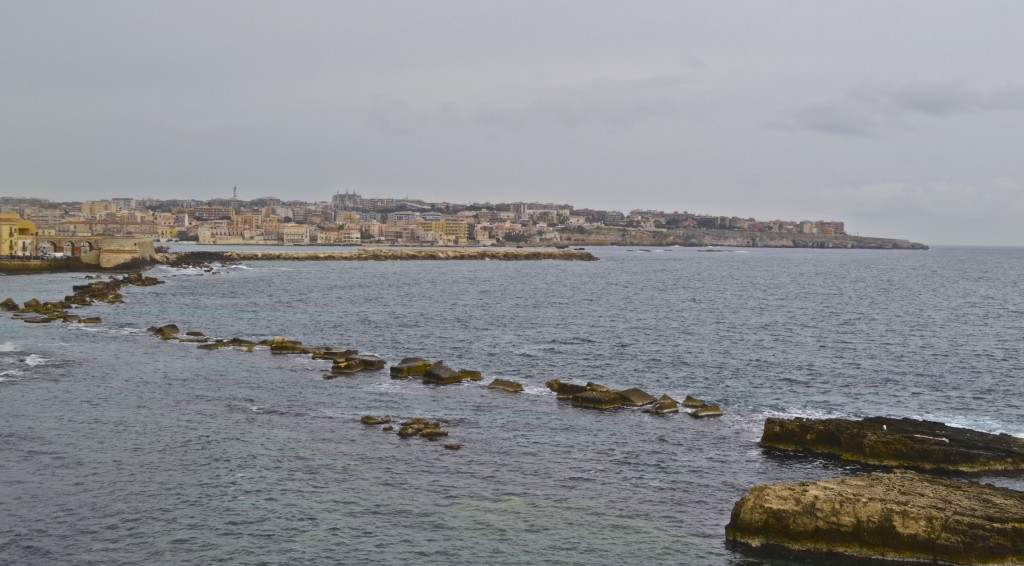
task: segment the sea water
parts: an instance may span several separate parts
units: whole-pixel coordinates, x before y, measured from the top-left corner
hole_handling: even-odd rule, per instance
[[[100,325],[30,324],[0,316],[0,562],[14,564],[615,564],[627,561],[718,565],[806,563],[797,558],[763,558],[726,547],[723,530],[733,504],[754,484],[849,475],[865,468],[816,456],[780,457],[757,445],[766,416],[911,417],[1024,437],[1024,339],[1024,248],[943,248],[922,252],[897,251],[748,249],[717,253],[675,248],[593,248],[602,261],[253,262],[214,270],[153,268],[165,285],[124,288],[125,304],[88,306],[75,312],[103,318]],[[390,378],[386,370],[323,380],[330,363],[266,351],[198,350],[195,345],[159,340],[145,328],[170,323],[216,337],[266,338],[278,335],[377,354],[392,362],[414,355],[484,372],[484,382],[440,387]],[[590,412],[556,400],[543,382],[555,378],[719,402],[726,415],[701,421],[682,414],[657,417],[632,409]],[[63,299],[85,274],[0,276],[0,299]],[[450,436],[442,442],[407,439],[358,422],[366,414],[445,420]],[[484,388],[494,376],[520,381],[526,392],[514,394]],[[983,475],[982,481],[1024,490],[1021,478]]]

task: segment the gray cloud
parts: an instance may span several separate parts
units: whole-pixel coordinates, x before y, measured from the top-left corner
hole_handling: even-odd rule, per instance
[[[957,115],[1017,111],[1024,111],[1024,86],[1010,86],[984,90],[962,82],[909,84],[898,86],[861,86],[849,89],[844,96],[834,100],[806,104],[781,123],[785,126],[830,134],[854,136],[873,136],[882,134],[889,128],[914,128],[916,118],[946,118]]]
[[[1018,225],[1024,172],[1024,87],[1017,68],[1024,4],[1007,0],[986,4],[928,0],[799,3],[747,1],[720,3],[643,0],[637,3],[441,0],[423,2],[214,0],[203,3],[50,0],[13,3],[0,24],[0,194],[76,200],[116,196],[201,198],[228,194],[236,184],[242,197],[273,195],[319,201],[344,188],[370,196],[407,195],[453,202],[543,200],[607,209],[655,208],[760,217],[841,219],[854,231],[936,242],[1024,244]],[[973,203],[984,203],[986,215],[965,214]],[[832,135],[793,135],[794,130]]]

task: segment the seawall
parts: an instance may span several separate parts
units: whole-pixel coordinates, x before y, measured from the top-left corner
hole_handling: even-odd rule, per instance
[[[404,260],[487,260],[510,261],[549,260],[580,261],[596,261],[597,257],[585,251],[575,250],[535,249],[496,249],[492,248],[448,249],[382,249],[376,248],[351,251],[204,251],[174,252],[157,254],[157,262],[169,265],[175,265],[231,261],[295,260],[302,261],[381,261]]]

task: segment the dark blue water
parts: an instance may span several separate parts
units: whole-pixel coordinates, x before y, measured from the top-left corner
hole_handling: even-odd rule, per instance
[[[753,250],[719,254],[672,247],[665,250],[596,249],[601,262],[262,262],[218,269],[218,274],[156,268],[164,286],[125,289],[127,303],[81,309],[104,320],[100,326],[26,324],[0,316],[0,562],[16,564],[324,564],[612,564],[627,561],[720,565],[791,563],[746,556],[725,547],[723,531],[733,503],[754,484],[850,474],[860,468],[816,458],[778,458],[757,445],[765,416],[909,416],[1024,437],[1024,385],[1024,248],[940,248],[925,252],[825,250]],[[422,356],[485,372],[483,383],[438,387],[390,379],[386,371],[322,380],[330,364],[300,356],[272,356],[266,351],[206,350],[153,338],[144,328],[171,322],[218,337],[294,337],[308,344],[354,347],[389,359]],[[551,377],[719,401],[727,415],[717,420],[694,420],[687,414],[656,418],[633,410],[592,413],[559,403],[542,385]],[[464,447],[455,453],[421,439],[405,440],[357,422],[364,413],[449,420],[450,439]],[[61,299],[84,275],[0,276],[0,297]],[[499,376],[525,383],[524,395],[487,390],[482,385]],[[1021,478],[991,477],[982,480],[1024,490]]]

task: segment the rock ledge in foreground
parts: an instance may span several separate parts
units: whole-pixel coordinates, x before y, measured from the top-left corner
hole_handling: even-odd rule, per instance
[[[1024,564],[1024,492],[1003,488],[923,475],[908,471],[897,472],[862,474],[851,477],[756,486],[734,506],[726,532],[728,541],[752,547],[778,546],[797,551],[828,552],[875,559],[963,564]]]
[[[834,455],[846,460],[897,467],[963,472],[1006,471],[1024,472],[1024,440],[1005,434],[991,434],[967,429],[951,427],[941,423],[903,418],[872,417],[861,420],[839,419],[807,419],[798,417],[791,419],[770,418],[765,420],[762,446],[785,450],[814,452]]]

